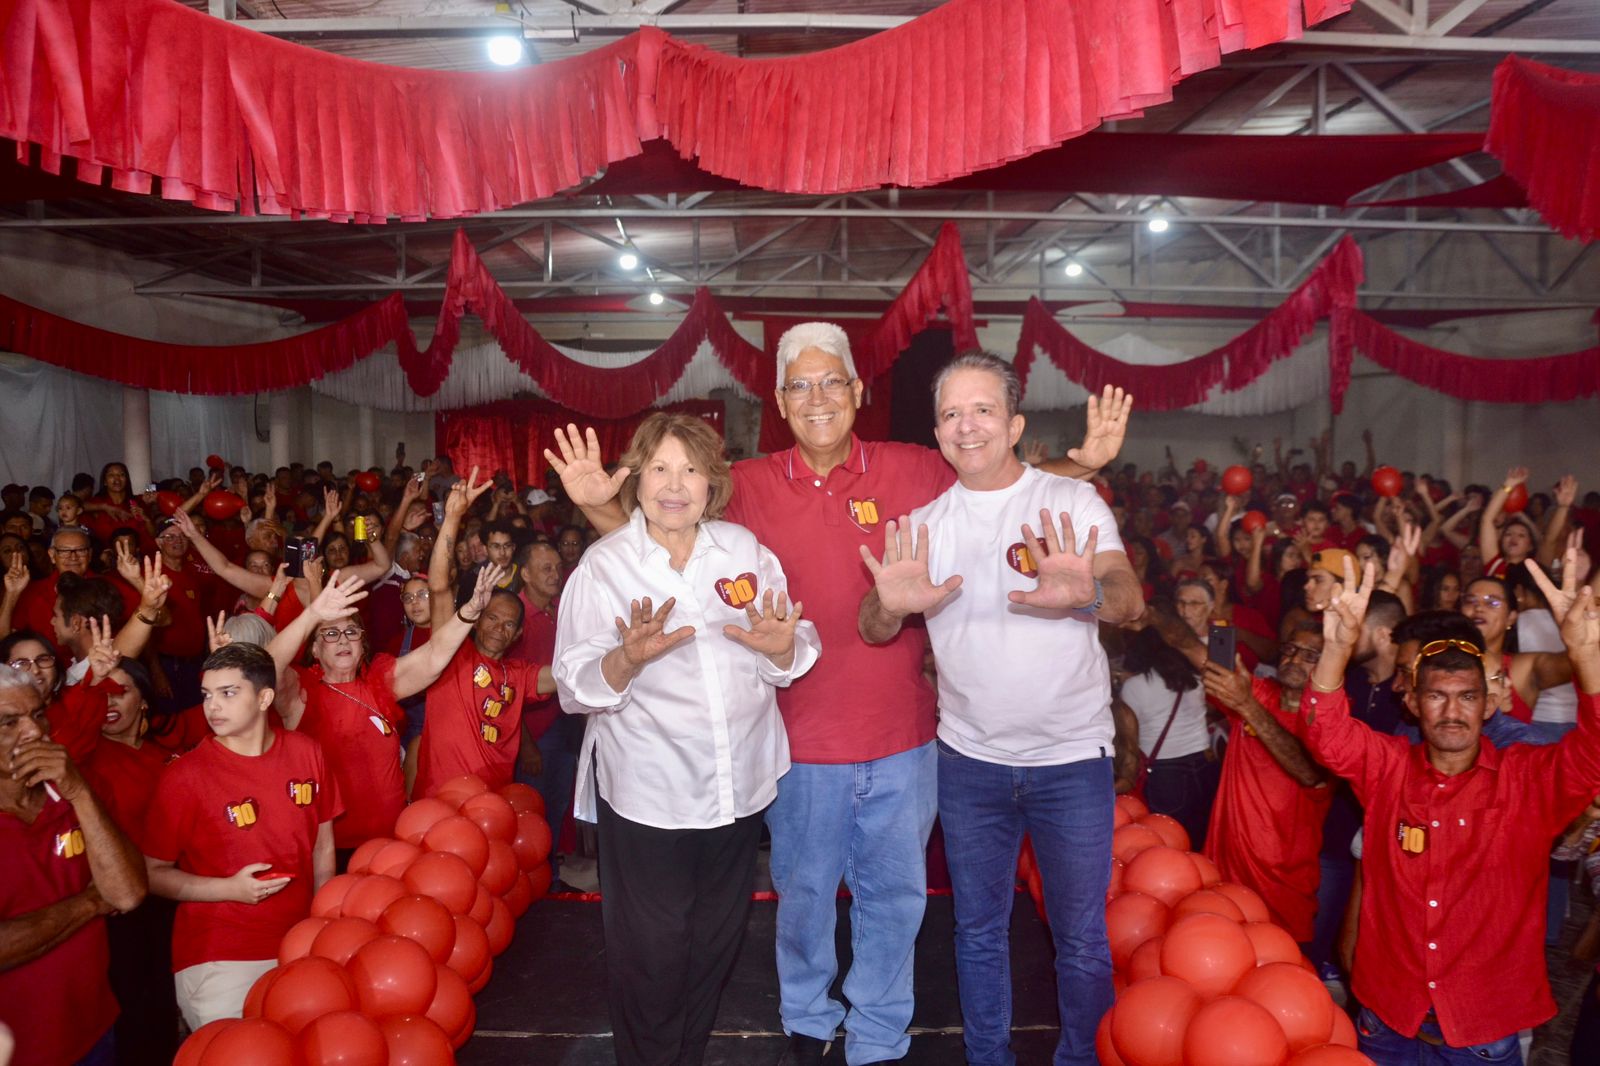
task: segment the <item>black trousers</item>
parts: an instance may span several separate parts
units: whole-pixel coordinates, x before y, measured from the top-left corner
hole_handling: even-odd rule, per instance
[[[171,1062],[177,1051],[179,1015],[171,968],[171,942],[176,903],[150,894],[133,912],[109,916],[106,921],[110,955],[109,979],[122,1011],[115,1024],[117,1062],[129,1066]]]
[[[1145,799],[1151,811],[1168,815],[1177,820],[1189,834],[1193,851],[1200,851],[1205,843],[1212,807],[1220,782],[1221,761],[1207,758],[1208,750],[1170,759],[1159,759],[1151,765],[1145,784]]]
[[[703,1060],[722,992],[741,943],[747,920],[763,817],[761,812],[737,819],[733,825],[708,829],[666,830],[642,825],[620,816],[602,798],[598,809],[599,869],[607,968],[609,1007],[618,1066],[698,1066]]]

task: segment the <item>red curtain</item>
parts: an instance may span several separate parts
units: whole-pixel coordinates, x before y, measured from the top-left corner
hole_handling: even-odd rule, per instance
[[[1568,237],[1589,241],[1600,235],[1600,74],[1565,70],[1509,55],[1496,69],[1493,83],[1490,126],[1484,149],[1501,160],[1506,171],[1527,190],[1528,199],[1544,219]]]
[[[55,174],[66,156],[78,161],[78,177],[135,192],[152,192],[207,208],[359,221],[459,217],[541,199],[640,151],[641,140],[662,136],[710,172],[771,191],[833,193],[887,185],[926,186],[1018,159],[1091,130],[1103,120],[1165,102],[1180,79],[1219,64],[1222,54],[1297,37],[1303,26],[1347,11],[1351,0],[954,0],[900,27],[824,52],[791,58],[748,60],[709,51],[649,28],[583,55],[509,72],[474,73],[415,70],[356,61],[261,35],[168,0],[0,0],[0,135],[39,149],[41,166]]]

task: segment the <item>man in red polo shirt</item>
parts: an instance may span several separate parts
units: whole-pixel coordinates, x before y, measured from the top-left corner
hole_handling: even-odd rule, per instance
[[[134,910],[146,896],[145,868],[137,850],[115,826],[61,746],[52,742],[42,700],[29,674],[0,663],[0,871],[0,1018],[16,1035],[14,1066],[52,1066],[83,1061],[108,1066],[115,1061],[111,1033],[118,1010],[108,979],[109,955],[104,916]]]
[[[903,1058],[909,1048],[913,951],[926,904],[926,845],[936,811],[935,693],[922,673],[927,641],[923,628],[909,625],[884,645],[869,645],[858,635],[858,608],[874,583],[859,554],[862,546],[881,551],[885,522],[931,502],[957,480],[939,452],[910,444],[862,441],[851,432],[864,393],[844,330],[829,323],[804,323],[786,332],[777,346],[777,402],[797,442],[791,449],[733,464],[735,492],[723,517],[746,526],[781,559],[794,597],[803,602],[827,649],[814,670],[778,694],[793,760],[766,818],[772,838],[772,874],[779,897],[777,944],[781,1019],[791,1040],[784,1062],[819,1063],[844,1022],[846,1061],[852,1065]],[[623,524],[614,496],[627,471],[606,475],[593,431],[583,440],[574,426],[556,438],[561,455],[545,451],[571,497],[602,532]],[[1131,401],[1109,388],[1103,398],[1089,398],[1089,431],[1083,447],[1043,467],[1050,472],[1084,477],[1116,457]],[[853,960],[843,986],[850,1012],[830,992],[838,967],[834,944],[837,888],[845,877],[851,890]]]
[[[1568,553],[1563,588],[1557,589],[1529,562],[1558,620],[1580,694],[1577,728],[1555,745],[1498,748],[1480,734],[1490,708],[1480,649],[1462,640],[1425,643],[1409,665],[1414,679],[1405,701],[1420,723],[1421,743],[1379,734],[1351,717],[1342,682],[1378,575],[1369,563],[1358,586],[1352,566],[1324,615],[1325,646],[1303,703],[1309,748],[1324,765],[1348,780],[1365,810],[1361,908],[1352,989],[1364,1006],[1358,1021],[1359,1049],[1379,1062],[1417,1062],[1425,1044],[1434,1061],[1521,1064],[1518,1030],[1541,1024],[1557,1012],[1547,981],[1543,940],[1550,843],[1600,789],[1600,617],[1591,588],[1576,590],[1575,559]]]

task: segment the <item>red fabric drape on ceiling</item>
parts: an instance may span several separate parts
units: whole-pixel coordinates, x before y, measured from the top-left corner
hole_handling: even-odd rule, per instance
[[[1568,237],[1590,241],[1600,234],[1600,74],[1565,70],[1509,55],[1496,69],[1493,82],[1490,125],[1484,146],[1527,191],[1528,199],[1544,219]]]
[[[904,25],[834,49],[795,58],[748,60],[715,53],[649,28],[583,55],[514,71],[485,73],[424,71],[369,64],[267,37],[168,0],[0,0],[0,135],[38,148],[43,169],[58,173],[63,157],[77,159],[79,177],[136,192],[152,192],[207,208],[366,221],[464,216],[546,197],[640,151],[640,140],[662,136],[705,169],[744,184],[783,192],[832,193],[886,185],[927,186],[1018,159],[1091,130],[1103,120],[1167,101],[1180,79],[1219,64],[1222,54],[1298,36],[1303,26],[1346,11],[1351,0],[1082,0],[954,0]]]

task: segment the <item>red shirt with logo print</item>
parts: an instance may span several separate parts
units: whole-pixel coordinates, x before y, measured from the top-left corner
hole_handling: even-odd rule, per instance
[[[923,672],[928,640],[920,619],[911,619],[892,642],[875,646],[862,641],[857,628],[859,605],[874,583],[858,551],[863,544],[881,558],[886,523],[932,501],[957,481],[954,471],[937,451],[903,443],[863,441],[853,436],[849,457],[823,477],[812,472],[797,447],[733,464],[734,493],[723,518],[745,526],[781,561],[792,598],[804,604],[804,616],[815,624],[826,652],[809,672],[777,693],[794,763],[848,763],[878,759],[929,743],[936,733],[936,697]]]
[[[537,680],[542,665],[515,659],[494,660],[483,654],[469,636],[437,681],[427,691],[425,716],[413,797],[428,797],[453,778],[469,773],[479,775],[495,790],[511,781],[520,743],[523,701],[538,701]]]
[[[405,714],[394,697],[395,656],[380,654],[350,682],[334,684],[326,680],[321,665],[295,668],[304,698],[304,711],[296,729],[317,740],[347,809],[334,823],[336,848],[355,848],[371,838],[389,835],[406,801],[398,730]]]
[[[255,905],[231,902],[179,902],[173,936],[173,971],[214,961],[249,961],[275,958],[284,932],[308,914],[314,890],[314,849],[321,823],[334,821],[345,810],[319,744],[312,737],[273,726],[270,745],[261,756],[240,756],[212,737],[166,766],[148,815],[142,844],[146,855],[202,877],[230,877],[247,864],[264,863],[295,876],[285,888]]]

